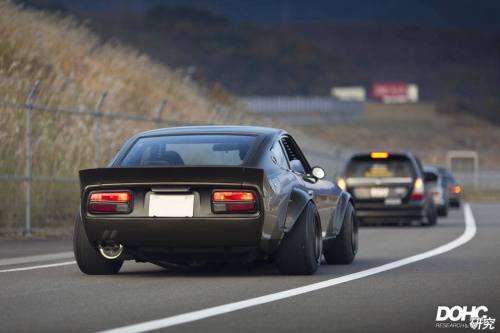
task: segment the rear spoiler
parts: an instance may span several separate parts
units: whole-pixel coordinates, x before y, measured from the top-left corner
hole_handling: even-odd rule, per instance
[[[264,174],[264,170],[256,168],[232,166],[225,166],[221,167],[217,166],[177,166],[175,167],[121,167],[103,168],[85,169],[79,171],[80,186],[83,192],[88,186],[99,185],[108,186],[124,184],[201,184],[228,185],[252,185],[257,186],[262,190]]]

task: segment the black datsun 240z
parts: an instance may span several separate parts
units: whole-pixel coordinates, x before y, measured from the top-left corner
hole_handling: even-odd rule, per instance
[[[79,174],[81,186],[81,206],[75,222],[74,243],[75,258],[81,271],[88,274],[116,274],[125,260],[150,262],[163,266],[172,264],[183,265],[215,261],[250,261],[260,259],[273,260],[282,274],[313,274],[321,263],[323,254],[327,264],[349,264],[354,260],[358,246],[358,226],[353,202],[349,194],[325,179],[325,171],[319,167],[311,167],[303,153],[291,135],[281,129],[235,126],[205,126],[161,129],[141,133],[128,140],[106,168],[81,170]]]

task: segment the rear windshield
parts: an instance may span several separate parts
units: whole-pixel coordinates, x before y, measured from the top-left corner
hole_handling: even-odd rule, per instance
[[[444,181],[450,183],[456,183],[456,181],[448,170],[442,168],[438,168],[439,172],[442,176]]]
[[[351,178],[385,178],[414,177],[414,173],[411,161],[405,158],[385,159],[372,159],[368,157],[366,158],[358,158],[350,161],[346,169],[346,177]]]
[[[256,137],[247,135],[171,135],[167,136],[160,136],[139,138],[121,161],[120,166],[204,166],[217,165],[232,166],[241,165],[255,141]]]

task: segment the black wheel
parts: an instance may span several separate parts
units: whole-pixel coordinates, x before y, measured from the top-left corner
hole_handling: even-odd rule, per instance
[[[276,254],[275,261],[281,274],[294,275],[309,275],[314,274],[320,264],[322,251],[322,235],[320,222],[316,207],[312,203],[308,203],[300,216],[291,230],[286,234],[281,242]]]
[[[355,211],[353,205],[349,203],[346,211],[340,232],[334,240],[330,247],[325,252],[324,254],[327,264],[352,264],[358,250],[358,230],[359,224],[356,218]]]
[[[448,206],[442,206],[438,208],[438,212],[437,213],[439,217],[447,217],[448,213]]]
[[[436,208],[433,206],[427,208],[426,216],[421,222],[422,225],[427,226],[432,226],[436,225],[437,221],[437,216],[438,214]]]
[[[78,216],[75,221],[73,240],[73,246],[75,258],[79,268],[83,273],[91,275],[107,275],[116,274],[120,269],[123,263],[123,260],[109,260],[100,255],[96,249],[92,246],[87,237],[81,218]]]

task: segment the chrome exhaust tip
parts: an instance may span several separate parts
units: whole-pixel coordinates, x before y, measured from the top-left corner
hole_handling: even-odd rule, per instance
[[[122,253],[124,248],[123,245],[119,244],[120,245],[115,244],[113,245],[107,245],[103,246],[99,245],[98,249],[101,255],[105,258],[110,260],[117,259]]]

